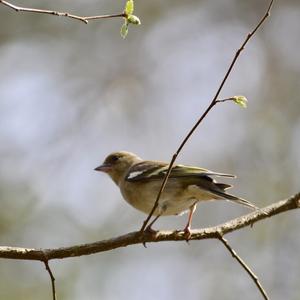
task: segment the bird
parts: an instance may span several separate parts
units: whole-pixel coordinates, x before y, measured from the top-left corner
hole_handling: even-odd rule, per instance
[[[157,207],[153,213],[155,219],[148,225],[147,230],[155,232],[151,227],[156,220],[161,216],[180,215],[188,211],[188,221],[183,230],[185,234],[190,235],[192,218],[198,203],[202,201],[217,200],[228,200],[245,206],[257,211],[259,208],[250,202],[242,198],[227,193],[227,189],[231,188],[232,185],[217,182],[215,177],[232,178],[237,178],[234,175],[211,171],[203,168],[178,164],[172,167],[169,177],[158,203]],[[123,197],[129,204],[138,210],[143,212],[148,215],[153,208],[158,194],[169,167],[169,163],[160,161],[148,160],[144,160],[135,154],[127,151],[112,152],[107,156],[102,164],[94,169],[108,174],[117,186],[118,186]]]

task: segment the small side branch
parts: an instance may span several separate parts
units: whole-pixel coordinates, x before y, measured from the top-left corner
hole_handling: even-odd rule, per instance
[[[236,252],[229,244],[227,240],[220,234],[219,239],[230,253],[246,271],[252,279],[258,288],[265,300],[269,300],[269,297],[268,297],[266,292],[262,286],[258,278],[255,274],[250,268],[242,259]]]
[[[52,298],[53,300],[57,300],[56,296],[55,279],[54,275],[53,274],[49,265],[48,259],[46,260],[44,260],[45,267],[49,275],[51,280],[52,294]]]
[[[17,12],[26,12],[44,14],[48,14],[57,16],[61,17],[65,17],[81,21],[85,23],[86,24],[88,24],[88,21],[93,20],[108,18],[122,17],[126,17],[126,13],[115,14],[111,14],[92,16],[80,16],[68,13],[69,12],[62,12],[50,10],[46,10],[40,9],[21,7],[6,1],[2,0],[0,0],[0,3],[10,8],[11,8]]]

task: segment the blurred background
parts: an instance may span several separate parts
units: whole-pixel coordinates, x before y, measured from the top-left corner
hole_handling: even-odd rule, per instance
[[[264,14],[269,1],[209,0],[202,1],[155,0],[136,2],[135,14],[143,21],[141,26],[130,26],[128,36],[124,41],[119,34],[122,19],[92,21],[87,25],[75,20],[45,15],[18,13],[0,4],[0,245],[51,248],[98,241],[139,229],[145,216],[123,201],[117,188],[107,176],[93,171],[111,151],[128,150],[148,159],[169,160],[183,138],[212,99],[237,49],[247,34]],[[299,192],[300,150],[300,70],[299,47],[300,2],[276,1],[271,16],[243,52],[221,95],[222,98],[241,94],[248,98],[249,104],[246,110],[230,102],[218,105],[206,118],[178,157],[178,162],[200,166],[222,172],[237,174],[232,192],[262,207]],[[60,300],[129,299],[262,299],[254,283],[217,240],[186,243],[173,242],[134,246],[85,257],[51,261]],[[300,300],[300,265],[299,212],[291,211],[226,236],[232,246],[254,270],[272,299]],[[7,260],[0,260],[0,299],[52,299],[50,281],[42,263]],[[66,11],[80,15],[94,15],[121,12],[126,1],[74,0],[28,1],[15,3],[23,6]],[[197,228],[215,225],[249,212],[243,207],[226,202],[199,204],[193,226]],[[159,229],[181,229],[186,221],[186,217],[168,217],[155,224]]]

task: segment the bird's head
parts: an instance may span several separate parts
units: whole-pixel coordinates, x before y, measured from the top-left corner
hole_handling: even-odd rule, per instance
[[[118,152],[115,152],[108,155],[102,164],[94,169],[94,170],[104,172],[108,174],[117,185],[119,185],[120,180],[126,175],[131,166],[141,161],[141,158],[134,154],[130,152],[122,151]]]

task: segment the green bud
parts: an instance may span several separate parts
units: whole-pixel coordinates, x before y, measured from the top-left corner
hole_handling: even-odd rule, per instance
[[[248,107],[247,106],[247,103],[248,101],[246,97],[241,95],[236,96],[232,97],[232,99],[235,103],[244,108]]]
[[[124,12],[125,12],[126,15],[131,15],[133,13],[134,9],[134,1],[132,0],[128,0],[126,3]]]
[[[120,33],[123,38],[124,39],[125,39],[128,33],[128,23],[126,19],[120,30]]]
[[[136,25],[140,25],[141,23],[140,19],[136,16],[134,15],[128,15],[127,18],[128,22]]]

